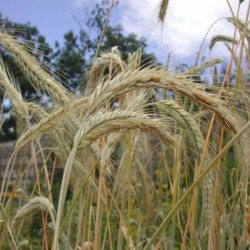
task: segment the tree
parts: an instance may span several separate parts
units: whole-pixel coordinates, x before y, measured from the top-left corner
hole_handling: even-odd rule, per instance
[[[143,55],[143,63],[147,64],[149,62],[155,61],[156,57],[152,54],[146,54],[145,50],[147,46],[145,38],[139,37],[136,34],[132,33],[125,35],[122,25],[110,26],[112,25],[107,25],[106,29],[104,30],[104,24],[108,15],[109,10],[110,6],[110,0],[103,0],[100,5],[97,3],[90,16],[86,22],[87,25],[87,29],[91,31],[91,39],[88,43],[88,48],[92,57],[94,56],[100,40],[102,35],[103,29],[104,31],[104,35],[100,45],[100,51],[106,51],[110,50],[113,46],[118,46],[118,47],[123,59],[127,58],[129,54],[135,52],[139,48],[141,48]],[[115,3],[118,4],[118,1]]]
[[[79,36],[74,35],[73,31],[68,31],[64,36],[64,43],[62,48],[57,41],[55,45],[56,51],[53,56],[55,69],[55,74],[59,79],[67,88],[76,89],[81,82],[81,78],[85,72],[86,68],[86,62],[85,58],[86,48],[86,36],[84,31],[80,31]]]

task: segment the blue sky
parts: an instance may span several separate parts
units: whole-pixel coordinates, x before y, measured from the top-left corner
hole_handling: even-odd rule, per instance
[[[126,33],[134,32],[139,36],[144,36],[147,40],[148,46],[148,52],[154,52],[162,62],[167,59],[167,55],[171,50],[173,62],[196,56],[195,55],[204,37],[211,24],[220,17],[231,16],[231,14],[226,0],[170,0],[166,19],[164,25],[157,24],[157,11],[161,0],[120,0],[119,7],[115,8],[112,14],[111,19],[112,24],[122,24]],[[73,17],[73,15],[84,23],[86,11],[90,11],[96,1],[86,0],[0,0],[0,11],[4,17],[8,17],[12,21],[24,23],[29,22],[38,27],[40,33],[46,36],[48,42],[53,45],[56,40],[62,41],[63,34],[72,29],[77,32],[79,29],[79,25]],[[212,36],[217,34],[232,35],[234,30],[232,25],[227,23],[224,19],[215,24],[209,33],[207,43]],[[226,56],[227,51],[220,45],[216,45],[214,50],[211,56]],[[245,0],[241,5],[241,18],[244,19],[249,1]],[[235,13],[238,0],[229,0]]]
[[[57,40],[61,40],[63,36],[69,29],[78,30],[79,26],[74,19],[72,15],[80,15],[81,9],[77,7],[69,0],[0,0],[0,11],[4,17],[8,17],[12,21],[24,23],[29,22],[34,25],[37,26],[41,34],[45,35],[48,41],[52,44]]]

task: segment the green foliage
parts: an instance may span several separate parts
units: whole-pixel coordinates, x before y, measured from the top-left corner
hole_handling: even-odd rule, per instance
[[[72,89],[76,89],[81,84],[81,80],[86,70],[86,61],[85,57],[86,49],[86,39],[85,41],[86,34],[80,31],[80,37],[74,35],[73,31],[70,31],[64,35],[64,43],[62,47],[60,47],[59,43],[56,43],[55,50],[53,57],[53,64],[56,69],[54,73],[65,86]]]

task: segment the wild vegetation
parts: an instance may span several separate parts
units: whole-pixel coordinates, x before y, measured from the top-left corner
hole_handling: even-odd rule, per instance
[[[37,101],[25,98],[7,64],[2,59],[0,65],[0,84],[5,96],[11,100],[16,117],[18,136],[15,149],[6,168],[5,174],[1,181],[0,198],[0,249],[7,249],[166,249],[247,249],[250,245],[249,171],[250,153],[249,141],[250,133],[250,112],[249,77],[242,67],[249,64],[250,57],[249,52],[250,31],[248,27],[249,10],[245,21],[241,21],[237,15],[227,18],[236,31],[231,38],[220,34],[211,40],[210,49],[218,42],[223,42],[229,50],[231,59],[223,76],[218,75],[217,65],[221,60],[213,58],[184,72],[170,72],[165,65],[146,64],[142,58],[142,52],[140,48],[124,57],[115,45],[109,52],[98,53],[87,73],[85,90],[80,95],[71,91],[52,76],[28,49],[5,30],[0,31],[0,44],[14,59],[22,73],[39,95],[49,96],[52,105],[42,105]],[[209,67],[213,73],[212,83],[197,83],[197,76]],[[158,19],[163,22],[167,9],[167,1],[162,1]],[[55,176],[59,165],[63,168],[62,178],[56,180]],[[29,161],[16,162],[16,156],[21,153]],[[14,165],[18,165],[17,173],[14,177]],[[42,159],[42,166],[38,167],[38,159]],[[29,178],[31,172],[34,172],[34,179]],[[104,34],[108,27],[103,27]]]

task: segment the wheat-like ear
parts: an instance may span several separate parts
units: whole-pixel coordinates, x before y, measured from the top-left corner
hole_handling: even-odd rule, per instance
[[[16,214],[13,219],[12,223],[13,227],[17,227],[20,221],[28,218],[36,213],[40,211],[47,211],[52,219],[53,225],[55,228],[55,217],[56,213],[54,207],[54,205],[45,197],[35,197],[31,199],[30,199],[27,204],[26,204],[18,210]]]
[[[163,23],[165,19],[168,5],[169,4],[169,0],[161,0],[160,9],[158,15],[158,17],[159,21]]]
[[[41,106],[38,104],[34,102],[28,101],[30,102],[26,102],[26,104],[30,112],[36,117],[40,119],[43,117],[47,117],[49,113]]]
[[[111,52],[107,53],[104,53],[102,56],[95,59],[89,72],[89,79],[87,85],[87,89],[89,90],[94,89],[100,80],[101,79],[103,79],[105,71],[107,68],[111,71],[115,71],[113,72],[117,73],[121,72],[126,66],[126,64],[122,59],[120,53],[117,47],[113,47]]]
[[[102,135],[117,131],[135,130],[139,130],[143,132],[147,132],[156,135],[163,141],[170,144],[174,144],[175,140],[173,136],[168,132],[166,126],[158,119],[153,119],[146,115],[140,114],[140,113],[128,110],[122,111],[124,110],[113,110],[115,111],[105,113],[103,114],[90,116],[87,121],[84,125],[82,130],[80,134],[79,133],[80,139],[80,143],[79,148],[83,148],[90,143],[95,140]]]
[[[204,70],[210,67],[216,66],[215,65],[220,63],[224,61],[223,60],[219,58],[214,58],[205,62],[200,66],[195,67],[184,73],[186,75],[195,75],[195,74],[203,72]]]
[[[213,112],[221,119],[224,125],[235,133],[241,126],[241,119],[236,120],[229,110],[225,108],[223,102],[217,97],[202,90],[200,85],[182,77],[184,76],[173,76],[161,69],[153,69],[145,68],[141,70],[135,70],[123,71],[112,79],[98,85],[90,97],[89,102],[89,113],[92,114],[98,110],[109,100],[132,91],[145,88],[160,88],[165,89],[180,95],[181,96],[185,96],[189,98],[198,105],[200,105]]]
[[[65,108],[61,107],[56,109],[56,110],[46,117],[42,119],[36,124],[31,127],[24,133],[20,136],[16,143],[15,150],[16,151],[18,151],[21,147],[30,142],[44,135],[49,132],[49,130],[60,123],[65,116],[66,111],[68,111],[68,109],[65,110]]]
[[[179,105],[174,101],[170,100],[164,100],[154,104],[157,105],[155,106],[166,112],[167,112],[171,111],[177,114],[183,121],[185,125],[188,130],[192,134],[194,138],[196,143],[196,147],[198,151],[198,155],[199,157],[202,153],[204,145],[204,139],[200,129],[196,122],[188,112],[186,111]]]
[[[72,111],[78,110],[80,106],[84,111],[85,104],[88,100],[87,98],[83,98],[78,100],[77,100],[70,105],[66,107],[62,107],[56,108],[49,114],[45,117],[44,117],[37,123],[31,127],[24,133],[22,135],[17,141],[16,143],[15,150],[18,151],[21,147],[30,142],[44,135],[49,133],[51,129],[57,126],[60,126],[62,121],[66,119],[68,119],[68,117]],[[30,108],[33,108],[34,111],[37,111],[38,107],[33,105],[29,104]]]
[[[129,54],[128,60],[128,64],[126,68],[126,70],[133,69],[139,69],[140,67],[141,61],[142,51],[140,47],[137,51],[130,55]]]
[[[235,39],[231,37],[222,35],[216,35],[218,36],[214,36],[211,40],[209,45],[209,49],[212,50],[212,49],[217,42],[231,43],[236,44],[239,42]]]
[[[17,114],[21,116],[23,118],[28,118],[28,109],[23,99],[17,84],[15,83],[14,79],[9,71],[7,67],[2,60],[1,58],[0,61],[0,89],[3,88],[4,88],[8,96],[11,100],[13,104],[15,110]]]
[[[70,95],[63,86],[53,79],[40,65],[32,55],[26,51],[25,47],[19,43],[10,35],[0,32],[0,44],[10,52],[19,66],[25,75],[31,82],[36,88],[38,87],[46,91],[50,96],[54,100],[58,103],[63,104],[70,103]]]
[[[227,21],[234,24],[241,32],[245,32],[246,37],[249,39],[250,39],[250,30],[245,23],[240,20],[240,19],[233,17],[230,17],[226,18]]]
[[[43,119],[49,118],[47,117],[53,114],[46,111],[39,105],[33,102],[26,102],[27,106],[29,110],[36,118],[41,119],[36,124],[32,126],[26,131],[21,135],[22,139],[19,139],[16,144],[16,150],[18,150],[24,145],[28,143],[33,140],[34,140],[47,133],[52,143],[55,147],[53,151],[61,161],[62,163],[66,161],[66,157],[67,157],[70,151],[70,146],[72,142],[68,136],[65,136],[65,134],[63,130],[63,126],[60,126],[61,123],[53,125],[54,124],[51,124],[50,128],[42,134],[43,133],[39,133],[39,128],[41,125],[41,131],[43,131],[47,129],[42,127],[45,126],[49,125],[45,123],[44,124]],[[58,115],[61,118],[55,117],[54,120],[59,119],[57,120],[62,121],[64,118],[62,114],[61,117],[59,112]],[[65,114],[65,116],[67,115],[67,111],[64,110]],[[53,119],[51,118],[51,123],[54,123]],[[52,129],[55,128],[54,130]]]

